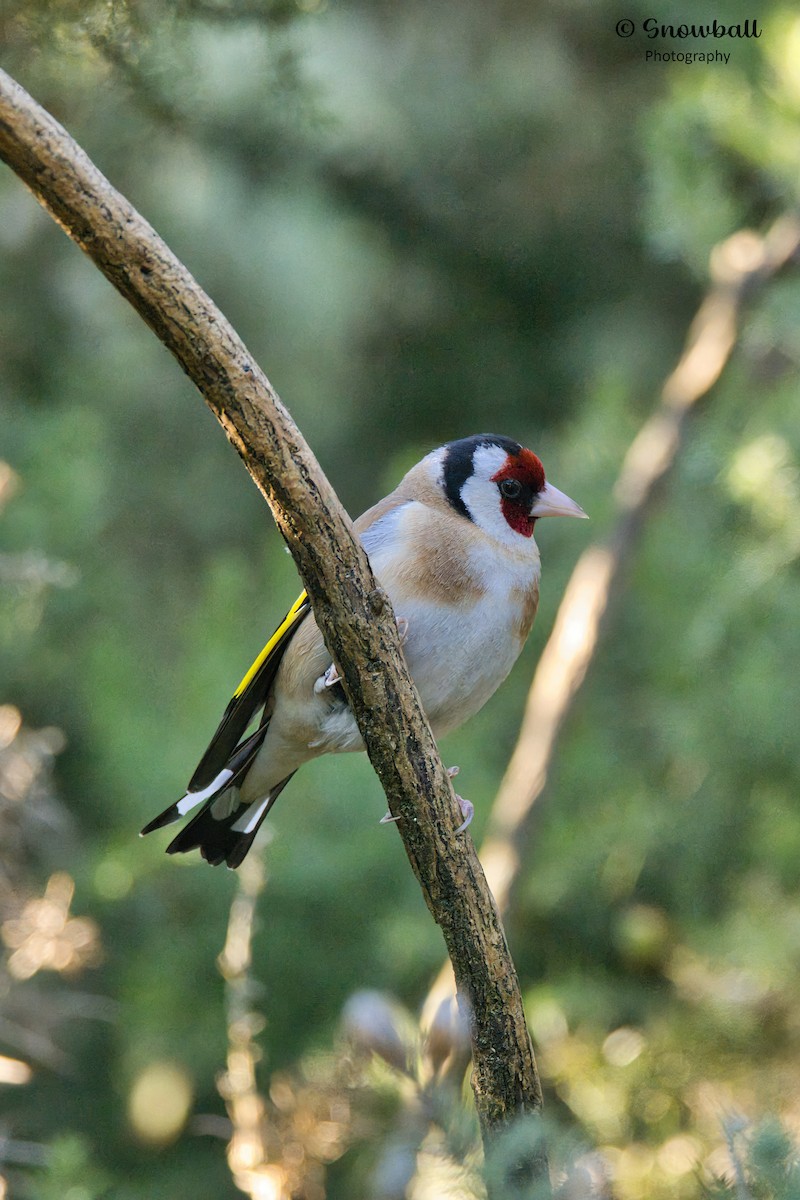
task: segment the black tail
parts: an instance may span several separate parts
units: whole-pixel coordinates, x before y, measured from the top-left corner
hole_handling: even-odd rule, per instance
[[[218,778],[215,788],[207,787],[203,797],[195,796],[190,789],[180,801],[171,805],[152,820],[140,831],[140,836],[144,836],[160,828],[179,820],[205,799],[206,802],[201,812],[226,791],[240,783],[249,769],[265,738],[269,722],[265,722],[248,738],[241,744],[230,758],[227,767]]]
[[[219,865],[224,861],[228,867],[233,869],[239,866],[248,852],[259,829],[281,792],[292,777],[294,772],[273,788],[263,801],[263,807],[259,810],[257,804],[249,805],[241,804],[225,817],[217,818],[213,815],[213,808],[219,796],[207,801],[197,815],[180,831],[167,848],[167,854],[183,853],[198,847],[203,858],[211,865]],[[251,809],[255,810],[246,829],[235,827],[241,824]]]
[[[221,798],[242,784],[266,737],[271,713],[270,693],[284,654],[301,623],[311,610],[307,595],[303,592],[244,677],[227,707],[211,743],[192,777],[186,794],[148,823],[142,831],[144,835],[180,819],[196,809],[194,817],[168,847],[167,853],[183,852],[198,847],[205,858],[214,865],[226,861],[231,868],[240,865],[266,815],[291,776],[287,777],[258,802],[250,805],[240,804],[227,816],[214,817],[214,810],[223,811],[229,806],[220,804]],[[249,736],[238,742],[258,713],[259,707],[263,710],[258,728]]]

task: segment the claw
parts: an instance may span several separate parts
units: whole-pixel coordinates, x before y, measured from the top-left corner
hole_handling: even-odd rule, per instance
[[[323,677],[325,687],[329,688],[334,686],[341,681],[341,677],[338,672],[336,665],[332,663],[326,671]]]
[[[466,830],[473,818],[474,814],[474,805],[468,800],[457,794],[456,798],[459,804],[462,814],[465,818],[461,825],[456,829],[455,833],[458,834]]]
[[[332,662],[323,675],[317,678],[314,685],[314,693],[319,694],[325,690],[334,686],[342,680],[335,665]]]
[[[341,682],[341,677],[335,664],[331,663],[323,675],[316,680],[314,686],[315,693],[319,694],[326,689],[334,687],[337,683]],[[409,623],[408,619],[402,617],[397,619],[397,627],[401,646],[404,645],[408,635]]]
[[[456,800],[458,801],[462,815],[465,818],[461,825],[456,829],[455,833],[459,834],[466,830],[471,823],[474,816],[474,806],[471,801],[456,794]],[[380,820],[379,824],[385,824],[397,822],[400,818],[394,816],[388,811]],[[447,769],[447,776],[452,779],[458,775],[460,771],[459,766],[454,766]]]
[[[474,815],[474,806],[471,802],[456,794],[456,799],[458,802],[465,820],[456,830],[456,834],[463,832],[470,824]],[[447,774],[450,779],[455,778],[460,772],[460,766],[453,766],[447,769]]]

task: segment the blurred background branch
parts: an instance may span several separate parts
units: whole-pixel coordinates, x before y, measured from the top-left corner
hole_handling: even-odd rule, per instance
[[[0,708],[0,938],[0,1042],[14,1053],[0,1055],[0,1086],[15,1092],[30,1085],[40,1071],[53,1071],[67,1078],[74,1072],[74,1059],[59,1043],[70,1018],[110,1021],[116,1016],[115,1006],[106,997],[86,996],[68,986],[70,980],[102,961],[100,931],[94,919],[73,916],[70,910],[74,894],[74,879],[64,871],[52,872],[39,896],[37,879],[54,846],[69,843],[70,821],[53,787],[54,758],[64,750],[64,735],[56,728],[32,730],[24,726],[20,712],[10,705]],[[52,1149],[44,1143],[27,1141],[4,1133],[0,1138],[0,1196],[8,1195],[7,1189],[26,1186],[18,1168],[49,1164]],[[47,987],[40,973],[51,973],[61,979],[58,988]]]
[[[531,682],[519,736],[492,808],[481,856],[493,893],[502,912],[506,910],[531,834],[531,813],[545,786],[560,731],[568,717],[594,655],[611,598],[638,543],[643,526],[660,496],[660,489],[680,454],[689,415],[717,382],[736,345],[737,329],[742,306],[799,254],[800,224],[795,216],[781,216],[763,236],[749,230],[739,231],[713,249],[710,261],[711,285],[691,325],[681,358],[665,382],[657,406],[629,447],[613,489],[617,513],[607,540],[585,549],[572,573]]]
[[[233,1132],[228,1148],[228,1160],[234,1182],[238,1188],[254,1200],[283,1200],[291,1196],[287,1175],[280,1162],[271,1162],[265,1140],[266,1107],[256,1085],[256,1064],[260,1056],[256,1040],[264,1025],[254,1007],[253,982],[250,974],[252,941],[257,902],[265,887],[265,870],[261,861],[253,855],[243,863],[237,877],[237,889],[231,906],[225,945],[217,963],[225,982],[228,1041],[227,1070],[217,1083],[230,1116]]]
[[[585,506],[606,552],[620,515],[612,486],[707,294],[709,253],[742,229],[764,232],[800,203],[800,16],[776,0],[759,11],[760,39],[724,39],[728,63],[647,63],[639,23],[652,12],[633,0],[634,37],[618,39],[614,4],[316,2],[163,4],[156,0],[8,0],[0,8],[4,66],[60,117],[214,295],[285,394],[349,511],[362,512],[434,444],[489,427],[539,450],[553,478]],[[297,590],[259,496],[164,350],[7,172],[0,172],[0,453],[18,483],[0,525],[4,562],[69,564],[72,586],[0,582],[0,702],[22,717],[17,738],[57,728],[68,743],[54,759],[61,816],[30,798],[9,812],[2,873],[20,893],[2,919],[44,912],[49,879],[67,874],[76,888],[65,918],[95,921],[104,958],[75,979],[44,968],[0,999],[0,1131],[18,1147],[44,1147],[43,1165],[8,1164],[9,1192],[27,1200],[133,1200],[159,1194],[215,1200],[233,1187],[224,1148],[232,1129],[215,1084],[228,1048],[214,950],[223,944],[236,878],[165,856],[135,836],[143,815],[178,795],[234,685]],[[566,1197],[656,1200],[795,1196],[800,1135],[800,788],[798,655],[800,272],[784,270],[738,309],[736,343],[700,421],[694,421],[610,594],[601,641],[547,763],[546,801],[533,804],[508,912],[509,929],[544,1082],[555,1187]],[[451,1010],[419,1017],[442,943],[394,837],[376,823],[385,809],[368,762],[351,756],[310,766],[270,822],[269,879],[252,944],[253,1009],[268,1019],[255,1049],[269,1163],[307,1162],[306,1179],[332,1199],[462,1200],[482,1193],[475,1124],[455,1051],[445,1093],[426,1094],[438,1076],[426,1036]],[[479,837],[513,749],[531,678],[574,564],[575,545],[554,523],[537,528],[544,566],[540,614],[523,662],[478,719],[443,743],[448,762],[459,762]],[[325,1162],[328,1120],[342,1121],[345,1154]],[[718,0],[719,20],[739,21],[736,0]]]
[[[587,548],[577,562],[558,607],[551,633],[543,648],[530,685],[519,735],[492,807],[480,853],[488,881],[501,912],[506,913],[533,833],[533,808],[545,788],[558,741],[595,654],[612,597],[635,550],[645,522],[662,494],[660,490],[680,454],[689,415],[717,382],[735,348],[741,309],[786,266],[797,262],[800,245],[800,221],[793,215],[781,215],[762,237],[752,230],[740,230],[713,249],[710,258],[710,287],[692,323],[680,359],[664,383],[657,406],[629,446],[613,488],[617,512],[608,538]],[[454,987],[449,963],[443,967],[430,990],[422,1015],[434,1013]]]

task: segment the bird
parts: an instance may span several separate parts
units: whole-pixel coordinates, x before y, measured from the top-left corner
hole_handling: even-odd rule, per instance
[[[481,708],[509,674],[532,628],[539,599],[540,557],[533,532],[538,519],[549,516],[587,517],[582,508],[547,480],[540,458],[512,438],[484,433],[452,441],[429,453],[404,476],[398,486],[354,523],[379,585],[386,591],[395,612],[406,661],[436,739],[457,728]],[[196,812],[165,849],[169,855],[197,849],[210,865],[240,866],[263,821],[298,768],[321,755],[364,750],[364,743],[306,595],[302,593],[240,682],[183,795],[142,829],[142,836]],[[458,833],[470,822],[473,805],[459,797],[466,818]]]

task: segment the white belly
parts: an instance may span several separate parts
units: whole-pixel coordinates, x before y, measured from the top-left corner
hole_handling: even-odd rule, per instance
[[[458,727],[481,708],[508,675],[521,650],[520,640],[514,633],[514,624],[507,604],[498,604],[498,597],[489,594],[465,615],[434,603],[416,604],[412,612],[398,611],[410,622],[405,648],[408,665],[434,733],[438,737]]]
[[[521,641],[514,632],[515,622],[507,604],[498,606],[495,598],[487,597],[467,615],[456,614],[447,606],[417,601],[411,609],[401,604],[395,608],[396,615],[409,621],[404,651],[409,670],[420,694],[422,705],[437,739],[460,726],[483,706],[508,675],[521,650]],[[364,750],[364,744],[349,708],[338,706],[324,714],[314,749],[319,753]]]

